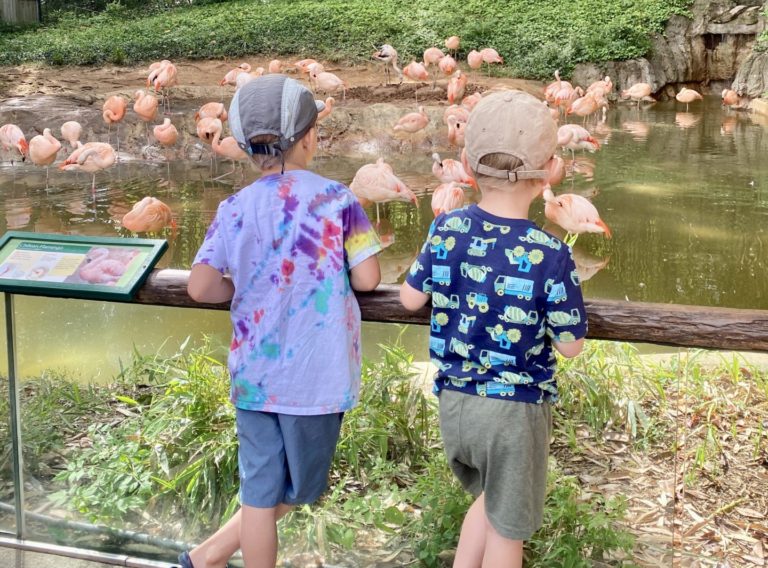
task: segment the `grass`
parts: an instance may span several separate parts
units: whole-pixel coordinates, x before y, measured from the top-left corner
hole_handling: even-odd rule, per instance
[[[672,14],[685,14],[691,0],[553,0],[549,2],[474,0],[384,0],[377,2],[329,0],[276,0],[252,1],[240,0],[157,11],[135,11],[118,2],[110,3],[104,11],[89,16],[83,13],[63,13],[53,23],[36,30],[20,30],[0,35],[0,64],[12,65],[37,60],[54,65],[77,65],[130,64],[165,58],[215,58],[283,54],[306,54],[325,59],[353,61],[368,60],[376,44],[390,43],[398,49],[404,62],[420,56],[426,47],[443,44],[443,39],[454,34],[462,37],[462,58],[471,48],[494,47],[506,59],[505,73],[527,78],[549,78],[558,67],[566,77],[578,62],[628,59],[648,54],[651,34],[659,32]]]
[[[618,436],[638,455],[673,455],[676,473],[687,487],[698,487],[725,474],[723,463],[735,464],[734,441],[747,460],[768,460],[768,436],[760,412],[768,400],[768,376],[735,356],[726,357],[713,369],[702,361],[703,352],[693,351],[665,362],[651,363],[628,344],[589,342],[583,356],[560,362],[562,399],[555,412],[556,441],[550,470],[545,525],[526,546],[527,567],[592,566],[595,561],[628,567],[634,544],[627,520],[628,497],[596,491],[581,481],[585,452],[608,448]],[[47,420],[60,420],[56,411],[64,403],[70,426],[57,428],[58,438],[29,437],[27,450],[65,455],[64,469],[53,482],[55,503],[91,519],[189,540],[199,539],[228,517],[236,506],[237,468],[233,410],[229,403],[226,370],[206,346],[192,350],[183,344],[175,356],[165,359],[136,353],[110,389],[100,390],[76,386],[60,377],[30,391],[25,404],[25,432],[46,431]],[[366,552],[430,566],[440,565],[455,545],[463,516],[472,499],[454,481],[441,450],[434,397],[416,383],[412,355],[398,342],[383,347],[380,361],[365,361],[360,404],[346,415],[327,493],[317,505],[296,510],[281,524],[281,539],[290,553],[313,551],[330,558],[345,558]],[[69,444],[84,421],[90,422],[84,444]],[[184,534],[173,534],[184,518]]]

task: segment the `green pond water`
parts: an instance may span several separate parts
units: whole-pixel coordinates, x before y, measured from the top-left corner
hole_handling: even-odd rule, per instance
[[[768,309],[768,158],[768,123],[748,114],[722,109],[717,98],[710,97],[689,109],[673,101],[638,109],[633,105],[614,105],[603,123],[587,125],[603,146],[594,154],[577,153],[572,175],[556,191],[589,195],[615,236],[610,241],[599,235],[581,235],[574,250],[584,281],[586,297],[698,305]],[[0,229],[100,236],[133,236],[118,223],[125,212],[145,195],[159,197],[173,209],[178,229],[162,233],[170,247],[157,266],[188,269],[219,202],[258,174],[250,169],[213,182],[208,160],[156,162],[127,159],[97,177],[97,192],[92,196],[90,175],[51,170],[47,189],[44,170],[28,164],[0,165]],[[21,375],[32,375],[51,367],[85,379],[109,380],[130,357],[134,348],[143,353],[172,352],[190,335],[196,342],[206,333],[218,347],[229,344],[229,314],[221,311],[140,306],[101,302],[16,296],[18,359]],[[418,207],[400,202],[381,205],[379,230],[391,244],[381,255],[384,282],[399,283],[422,242],[432,218],[429,193],[438,183],[431,173],[430,149],[420,148],[384,156],[399,176],[421,196]],[[320,173],[349,184],[357,168],[374,159],[329,157],[327,153],[318,156],[313,167]],[[373,357],[378,343],[393,339],[400,331],[396,325],[364,324],[364,350]],[[427,328],[411,327],[404,338],[419,359],[427,359]],[[530,211],[535,221],[545,222],[540,201]],[[230,170],[229,163],[220,163],[215,176]],[[445,157],[457,157],[446,148],[436,148]]]

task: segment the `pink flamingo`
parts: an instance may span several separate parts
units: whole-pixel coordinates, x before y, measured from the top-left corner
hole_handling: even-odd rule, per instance
[[[345,101],[345,97],[346,89],[350,87],[347,82],[343,80],[333,73],[323,71],[318,72],[316,65],[310,72],[310,76],[314,83],[316,90],[331,94],[335,93],[340,89],[342,92],[342,100]]]
[[[423,53],[423,62],[426,68],[428,69],[433,66],[437,66],[440,60],[441,60],[445,57],[445,53],[440,49],[436,47],[431,47],[426,49]]]
[[[168,174],[170,178],[168,150],[170,147],[176,144],[178,137],[178,132],[175,126],[171,122],[170,118],[165,117],[161,125],[155,125],[153,129],[153,134],[155,138],[166,150],[165,160],[168,165]]]
[[[460,37],[454,35],[446,39],[444,43],[445,47],[455,56],[460,46]]]
[[[8,123],[0,127],[0,144],[5,152],[10,152],[11,162],[13,165],[14,152],[18,152],[23,163],[28,155],[29,145],[21,129],[17,125]]]
[[[143,90],[137,90],[134,94],[135,101],[133,107],[134,111],[145,124],[145,130],[147,138],[147,142],[149,143],[148,123],[153,121],[156,119],[158,108],[158,100],[154,95]]]
[[[328,117],[332,113],[335,102],[335,99],[332,97],[327,97],[324,102],[325,104],[325,108],[319,112],[317,117],[317,121],[321,121]]]
[[[256,78],[263,75],[265,73],[265,69],[262,67],[257,67],[254,71],[250,72],[243,72],[237,75],[235,82],[236,89],[240,88],[247,83]]]
[[[724,89],[721,94],[722,104],[725,106],[734,107],[740,105],[740,96],[733,90],[728,89]]]
[[[409,64],[404,67],[402,71],[405,76],[414,81],[425,81],[429,78],[429,73],[426,67],[422,64],[414,60],[412,60]]]
[[[702,100],[703,96],[698,92],[694,90],[683,87],[680,92],[677,93],[675,97],[677,101],[686,104],[686,113],[688,110],[689,104],[697,100]]]
[[[315,59],[309,58],[305,58],[294,63],[294,67],[301,73],[305,74],[309,74],[309,66],[312,64],[319,63]]]
[[[545,203],[545,217],[552,222],[569,231],[564,240],[569,246],[573,246],[579,234],[584,232],[603,233],[608,238],[612,237],[611,230],[601,219],[597,210],[592,203],[582,196],[575,194],[562,194],[556,197],[548,186],[543,190],[543,196]]]
[[[223,122],[227,120],[227,114],[226,107],[223,103],[217,102],[210,102],[202,105],[199,110],[194,114],[194,119],[197,123],[200,119],[209,117],[218,119]]]
[[[424,129],[429,122],[429,118],[423,106],[419,106],[418,112],[409,113],[400,118],[393,128],[395,132],[402,132],[408,135],[412,135]]]
[[[621,91],[621,98],[625,99],[628,98],[634,101],[637,101],[638,109],[641,101],[649,99],[652,92],[652,88],[650,84],[646,83],[637,83],[626,89]]]
[[[235,87],[236,83],[237,76],[242,73],[249,73],[251,70],[251,65],[247,63],[241,63],[239,66],[232,69],[225,74],[223,78],[219,83],[220,86],[230,85]]]
[[[555,106],[560,108],[563,112],[567,113],[573,101],[584,94],[583,90],[578,86],[574,88],[567,86],[565,81],[560,90],[556,93],[554,102]]]
[[[120,95],[114,95],[107,98],[103,105],[102,117],[104,121],[108,126],[108,142],[110,141],[111,135],[111,126],[113,123],[117,124],[116,143],[118,156],[119,158],[119,129],[120,123],[125,116],[127,104],[126,100]]]
[[[467,58],[467,62],[469,67],[474,71],[475,71],[481,67],[483,63],[483,57],[481,53],[473,49],[468,53]]]
[[[161,92],[163,107],[165,113],[170,113],[170,88],[178,84],[177,75],[178,72],[176,66],[167,60],[163,60],[152,82],[155,92]]]
[[[383,64],[386,80],[386,84],[390,84],[390,64],[398,76],[401,84],[403,79],[403,72],[398,66],[398,52],[394,47],[388,44],[383,44],[377,51],[372,54],[373,59]]]
[[[171,209],[163,202],[153,197],[147,196],[135,204],[131,210],[123,217],[122,222],[123,227],[133,232],[156,232],[161,230],[166,227],[175,225],[173,218]]]
[[[589,132],[584,128],[574,124],[566,124],[558,127],[557,142],[560,147],[571,150],[572,156],[575,160],[575,150],[580,149],[584,149],[593,152],[597,151],[600,147],[599,142],[593,138]]]
[[[467,172],[460,161],[452,159],[442,159],[438,153],[432,153],[433,161],[432,172],[438,180],[444,183],[455,182],[459,184],[468,185],[477,190],[477,183],[474,177]]]
[[[445,55],[438,63],[438,67],[445,76],[449,77],[456,71],[457,67],[457,62],[453,57],[449,55]]]
[[[599,96],[605,97],[611,93],[613,88],[613,83],[609,76],[605,75],[604,79],[596,81],[590,84],[586,92],[589,93],[594,93]]]
[[[432,194],[431,203],[431,208],[435,217],[443,213],[462,207],[464,203],[465,195],[461,186],[456,181],[449,181],[442,184],[435,188]]]
[[[82,127],[78,121],[68,121],[63,123],[60,129],[62,138],[68,142],[73,149],[77,147],[77,143],[82,133]]]
[[[459,121],[465,122],[468,120],[470,112],[463,104],[459,105],[454,104],[447,107],[446,108],[443,114],[443,121],[447,126],[448,122],[448,118],[451,116],[455,116]]]
[[[448,142],[452,145],[463,147],[465,142],[464,136],[466,124],[466,121],[462,121],[455,115],[451,115],[447,117],[448,135]]]
[[[379,203],[391,201],[406,201],[417,205],[418,201],[416,196],[410,188],[395,175],[390,165],[385,162],[383,158],[379,158],[375,164],[366,164],[358,170],[349,186],[352,191],[364,206],[370,203],[376,203],[377,224],[379,220]]]
[[[476,92],[463,98],[461,104],[466,109],[471,112],[474,107],[482,98],[482,94],[480,92]]]
[[[110,251],[103,247],[97,247],[90,250],[86,255],[83,265],[79,268],[78,273],[79,277],[83,280],[95,284],[101,284],[112,285],[116,283],[124,273],[126,269],[126,263],[110,257]]]
[[[95,192],[95,180],[96,172],[107,169],[115,163],[116,159],[115,151],[112,146],[106,143],[96,142],[89,142],[75,150],[59,167],[63,171],[84,171],[92,174],[92,191]]]
[[[555,97],[558,92],[563,88],[574,89],[570,82],[561,80],[559,73],[559,70],[556,70],[554,74],[556,80],[552,82],[545,88],[544,95],[547,102],[551,104],[555,104]]]
[[[220,179],[235,172],[236,168],[236,161],[248,160],[248,154],[242,150],[233,136],[229,136],[222,139],[221,136],[223,128],[221,121],[217,119],[211,119],[210,127],[207,132],[212,134],[212,138],[210,142],[213,153],[221,157],[231,159],[234,168],[230,171],[214,179]]]
[[[548,173],[547,184],[550,186],[557,186],[563,181],[566,175],[566,167],[565,162],[561,156],[553,156],[546,166]]]
[[[46,170],[46,188],[48,187],[49,171],[49,166],[55,161],[58,151],[62,148],[61,144],[51,133],[50,128],[45,128],[43,134],[34,136],[29,142],[28,153],[31,161],[36,165],[45,166]]]
[[[490,64],[503,64],[503,59],[494,48],[485,48],[479,51],[482,58],[483,63],[487,64],[488,68],[488,74],[490,77]]]
[[[575,114],[584,118],[584,123],[586,123],[586,118],[599,110],[600,106],[594,93],[587,92],[584,96],[574,100],[566,112],[566,115]]]
[[[447,98],[449,103],[452,104],[459,101],[463,98],[464,93],[467,83],[467,77],[461,70],[457,70],[451,78],[449,79],[447,89]]]
[[[268,73],[272,74],[277,73],[282,73],[283,63],[280,59],[274,59],[269,62],[268,67]]]

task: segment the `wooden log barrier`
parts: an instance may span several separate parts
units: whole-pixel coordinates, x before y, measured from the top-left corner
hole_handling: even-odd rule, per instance
[[[585,301],[588,314],[589,327],[588,338],[597,339],[649,343],[664,345],[740,351],[768,351],[768,310],[753,310],[595,299]],[[135,303],[154,305],[229,310],[229,304],[202,304],[194,302],[186,292],[189,271],[164,269],[153,271],[134,299]],[[399,304],[398,285],[381,285],[375,292],[357,294],[363,319],[367,321],[429,325],[430,310],[426,307],[418,312],[408,312]]]

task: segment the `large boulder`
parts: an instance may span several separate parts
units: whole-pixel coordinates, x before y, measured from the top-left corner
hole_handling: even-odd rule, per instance
[[[581,64],[576,67],[573,78],[577,84],[587,85],[607,74],[613,78],[617,87],[621,89],[638,82],[648,82],[657,93],[666,86],[671,86],[669,94],[673,94],[675,86],[682,84],[697,84],[703,89],[711,83],[716,91],[725,82],[731,82],[743,66],[754,57],[752,50],[757,37],[766,27],[764,12],[766,1],[696,0],[691,8],[691,18],[672,16],[663,33],[653,36],[651,53],[647,57],[624,61],[613,61],[594,64]],[[751,73],[768,71],[763,58],[757,58],[755,62],[750,64]],[[757,87],[751,84],[749,93],[746,86],[740,90],[736,89],[741,94],[751,94]]]

